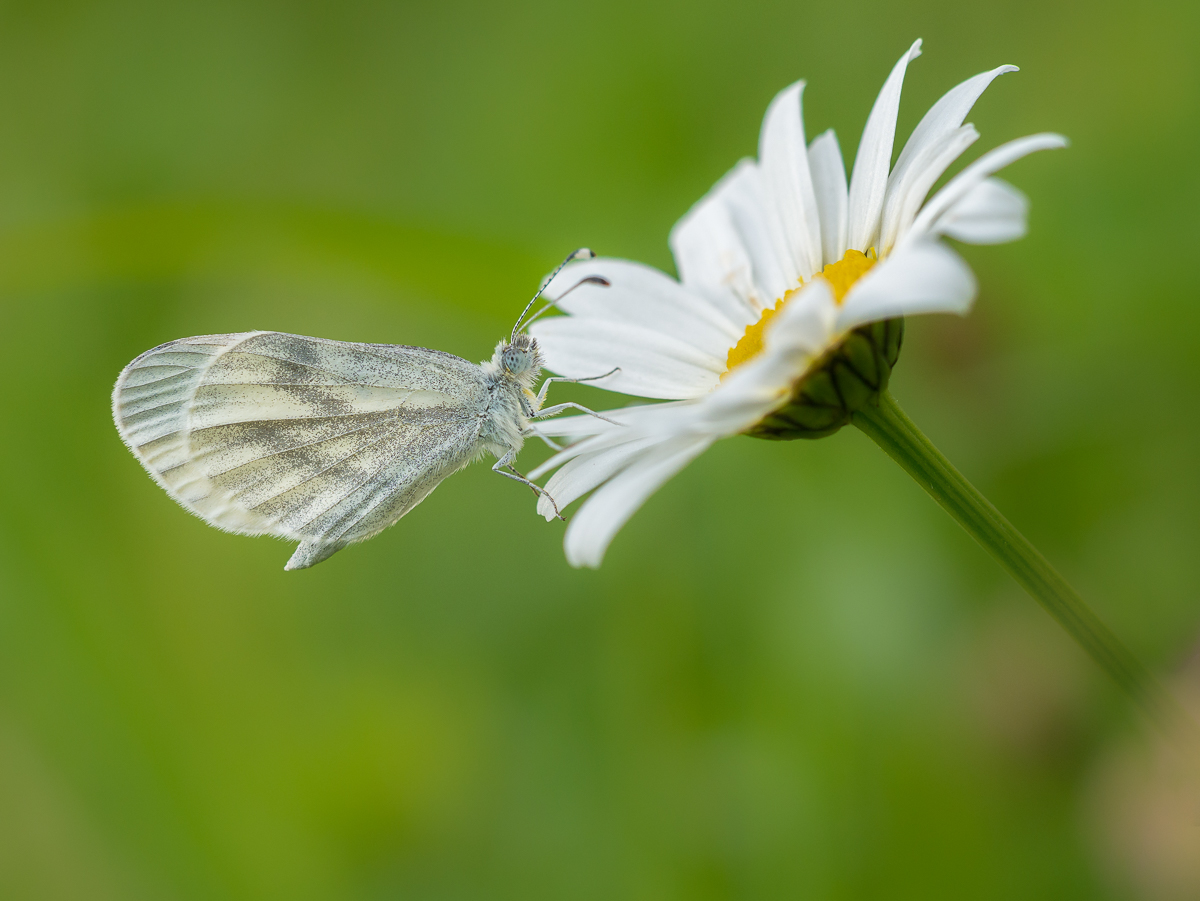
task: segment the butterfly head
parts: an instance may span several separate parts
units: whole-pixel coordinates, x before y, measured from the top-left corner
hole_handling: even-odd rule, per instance
[[[537,380],[542,368],[543,361],[535,339],[524,333],[518,333],[508,341],[502,340],[497,344],[491,360],[483,364],[484,371],[494,380],[514,382],[522,389],[529,390]]]
[[[506,374],[519,379],[531,373],[534,379],[542,367],[542,359],[535,339],[522,332],[515,335],[510,342],[501,342],[497,349],[495,361]]]

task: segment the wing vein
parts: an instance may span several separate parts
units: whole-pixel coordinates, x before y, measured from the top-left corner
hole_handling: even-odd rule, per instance
[[[341,498],[337,501],[311,517],[301,524],[301,528],[309,525],[321,516],[325,515],[339,503],[343,501],[352,494],[376,478],[392,460],[386,460],[381,463],[377,469],[357,484]],[[347,531],[351,526],[348,526],[338,533],[339,537]],[[432,426],[425,426],[420,431],[428,431]],[[373,504],[369,509],[374,509],[382,499]],[[356,521],[360,521],[364,517],[359,517]],[[397,486],[397,489],[403,486]]]
[[[411,362],[398,360],[396,356],[371,351],[365,348],[376,347],[380,345],[361,344],[349,342],[331,342],[335,343],[343,343],[352,348],[359,353],[394,365],[399,362]],[[469,362],[449,353],[432,349],[406,345],[382,345],[398,349],[419,351],[438,357],[443,357],[472,366]],[[428,364],[430,360],[425,360],[424,363]]]
[[[405,487],[405,483],[401,483],[385,494],[376,499],[355,521],[349,523],[338,532],[335,540],[339,540],[358,522],[360,522],[368,516],[374,510],[387,500]],[[476,429],[476,439],[477,441],[480,429]],[[374,478],[379,473],[377,472],[370,478]]]
[[[339,439],[382,425],[385,420],[381,420],[376,422],[368,423],[356,428],[334,434],[312,441],[262,455],[224,470],[207,474],[211,478],[224,476],[241,468],[252,465],[275,456],[306,448],[314,447],[327,442]],[[195,459],[200,460],[205,456],[210,455],[216,451],[208,451]]]
[[[338,378],[347,378],[334,371],[318,366],[264,353],[256,349],[247,349],[235,351],[231,349],[228,353],[234,352],[249,355],[255,355],[278,361],[301,366],[332,375]],[[360,344],[351,342],[327,342],[336,345],[340,344],[352,348],[357,353],[392,364],[402,363],[410,361],[399,360],[394,356],[369,350],[373,345]],[[386,345],[390,347],[418,350],[458,360],[453,354],[429,349],[403,345]],[[326,342],[312,342],[320,345]],[[302,338],[305,336],[291,336],[290,337]],[[305,339],[311,343],[313,339]]]
[[[352,379],[327,368],[272,354],[264,353],[258,350],[250,349],[229,352],[249,356],[255,356],[305,368],[339,379],[348,384],[359,384]]]
[[[384,390],[413,391],[422,389],[412,389],[405,386],[380,385],[372,383],[355,381],[340,383],[336,385],[323,385],[310,383],[260,382],[214,382],[205,384],[200,388],[255,387],[293,387],[318,389],[322,388],[345,387],[366,387]]]
[[[241,425],[248,425],[283,422],[312,422],[322,420],[333,420],[364,415],[362,411],[354,411],[345,413],[310,416],[289,416],[276,419],[260,419],[241,420],[216,423],[212,425],[190,428],[189,433],[195,433],[228,426]]]
[[[183,367],[178,371],[168,375],[135,385],[124,385],[122,390],[127,391],[134,390],[156,384],[185,375],[188,372],[197,371],[193,368],[187,367]],[[154,367],[140,367],[138,371],[151,368],[167,368],[165,367],[156,366]]]
[[[350,454],[333,463],[299,482],[283,490],[260,501],[247,509],[253,510],[294,490],[326,473],[330,470],[349,461],[361,455],[385,439],[391,436],[393,432],[389,431]],[[242,494],[251,486],[236,493],[235,497]],[[365,481],[355,486],[352,490],[357,490]],[[312,521],[311,518],[302,525],[306,525]],[[349,495],[345,494],[338,502]],[[368,478],[373,478],[378,471]],[[266,480],[260,480],[256,485]],[[312,519],[318,518],[315,515]]]
[[[185,403],[186,398],[178,398],[178,399],[170,401],[150,407],[138,410],[129,414],[125,417],[127,421],[133,418],[162,408]],[[122,404],[123,410],[126,405]]]

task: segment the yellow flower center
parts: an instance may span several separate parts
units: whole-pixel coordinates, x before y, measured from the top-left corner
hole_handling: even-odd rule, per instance
[[[819,276],[828,281],[833,291],[836,303],[841,303],[853,284],[867,272],[878,260],[872,247],[867,254],[851,249],[837,262],[825,266]],[[722,378],[739,365],[759,354],[763,348],[763,337],[767,323],[800,291],[798,287],[787,292],[774,306],[763,311],[758,321],[750,325],[734,347],[729,350],[727,357],[727,369]]]

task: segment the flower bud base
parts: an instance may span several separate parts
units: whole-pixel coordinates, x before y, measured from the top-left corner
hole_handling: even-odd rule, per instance
[[[903,317],[868,324],[851,332],[842,343],[797,384],[788,403],[743,433],[753,437],[775,440],[813,439],[829,436],[849,423],[855,411],[875,399],[887,388],[892,370],[899,357],[904,328]]]

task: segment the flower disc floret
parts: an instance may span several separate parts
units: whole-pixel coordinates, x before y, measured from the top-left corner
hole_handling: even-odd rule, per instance
[[[773,307],[765,309],[758,320],[747,327],[745,332],[734,347],[730,349],[726,359],[726,373],[721,374],[722,379],[737,366],[756,356],[763,348],[763,338],[766,327],[776,313],[801,291],[799,287],[787,292]],[[828,281],[833,291],[835,302],[840,304],[854,283],[872,267],[877,260],[873,248],[868,255],[851,248],[839,262],[826,265],[819,276]]]

